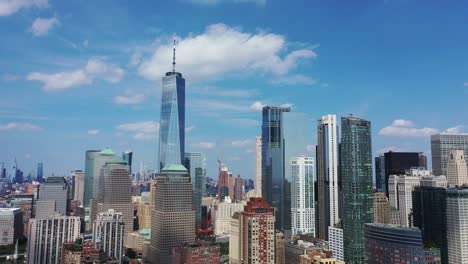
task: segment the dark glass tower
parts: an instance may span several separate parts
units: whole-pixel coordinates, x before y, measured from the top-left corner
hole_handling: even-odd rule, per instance
[[[182,164],[185,147],[185,81],[181,73],[173,71],[171,72],[167,72],[165,77],[162,78],[162,95],[160,119],[159,144],[159,172],[167,165],[176,164]]]
[[[384,163],[385,173],[385,185],[387,197],[388,197],[388,183],[390,175],[401,175],[405,174],[406,170],[408,170],[413,167],[419,167],[420,165],[419,156],[419,152],[394,152],[390,151],[384,154],[385,165]]]
[[[43,182],[43,163],[41,162],[37,164],[37,166],[36,181],[37,181],[41,183]]]
[[[344,247],[344,254],[345,262],[349,264],[360,264],[365,262],[364,227],[364,223],[373,223],[373,199],[372,158],[371,135],[371,122],[351,115],[347,117],[342,117],[341,122],[342,131],[341,146],[341,169],[343,198],[342,202],[344,210],[343,225]]]

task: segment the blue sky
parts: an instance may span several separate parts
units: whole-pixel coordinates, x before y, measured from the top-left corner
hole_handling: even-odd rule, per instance
[[[310,146],[316,143],[316,120],[328,113],[343,115],[351,113],[372,121],[374,154],[384,150],[423,151],[430,155],[429,135],[438,132],[460,133],[468,131],[468,30],[467,3],[463,1],[423,1],[401,0],[373,1],[315,1],[230,0],[142,1],[95,1],[12,0],[0,2],[0,160],[9,163],[16,156],[20,168],[27,173],[35,168],[37,162],[44,161],[45,173],[66,174],[73,169],[83,169],[85,150],[110,147],[117,151],[134,150],[136,165],[142,160],[149,169],[156,165],[161,75],[171,69],[171,40],[174,33],[177,37],[177,68],[187,79],[186,150],[207,153],[208,176],[216,177],[217,157],[221,158],[233,173],[251,178],[253,173],[255,136],[260,135],[261,106],[265,104],[291,104],[294,111],[307,112],[310,122]]]

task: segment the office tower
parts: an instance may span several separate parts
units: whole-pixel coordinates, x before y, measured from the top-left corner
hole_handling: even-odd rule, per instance
[[[196,225],[197,227],[201,226],[201,212],[202,198],[206,192],[206,158],[203,153],[195,152],[190,153],[184,153],[184,164],[188,171],[191,178],[192,183],[193,201],[195,207],[196,215]]]
[[[301,234],[312,234],[315,238],[315,219],[314,196],[314,178],[315,168],[314,159],[311,157],[293,157],[290,161],[290,167],[292,179],[291,192],[291,203],[292,225],[292,235]]]
[[[69,215],[70,209],[69,191],[70,191],[68,183],[64,177],[58,177],[52,176],[47,178],[45,182],[40,186],[39,194],[39,198],[36,202],[36,217],[46,217],[58,213],[64,215]]]
[[[84,195],[84,176],[85,178],[83,171],[79,170],[75,170],[72,174],[73,181],[74,185],[73,190],[74,195],[73,200],[81,201],[80,202],[81,207],[83,205]]]
[[[174,248],[174,255],[173,264],[217,264],[221,263],[220,256],[220,246],[215,244],[211,245],[209,242],[201,241],[197,243],[189,245],[190,244],[181,245]]]
[[[24,231],[22,212],[20,208],[0,208],[0,231],[1,237],[0,242],[0,246],[12,245],[19,239],[23,237],[23,229]]]
[[[16,157],[12,162],[12,166],[9,174],[8,175],[7,179],[7,183],[12,184],[15,182],[15,178],[17,173],[17,166]]]
[[[449,185],[460,186],[468,184],[468,172],[467,163],[464,154],[464,150],[449,150],[448,154],[447,169],[447,181]]]
[[[255,183],[254,185],[257,198],[258,197],[262,197],[262,138],[260,137],[256,137],[255,150]]]
[[[343,233],[343,229],[338,226],[332,227],[331,225],[328,229],[329,245],[329,249],[333,252],[332,256],[338,260],[343,261],[344,261],[344,246]]]
[[[384,194],[386,190],[385,169],[385,161],[384,154],[379,154],[379,156],[377,157],[375,157],[375,170],[376,184],[376,188],[378,192],[384,192]]]
[[[425,186],[425,182],[421,181],[421,187],[416,187],[412,193],[413,207],[413,225],[422,231],[423,241],[425,245],[432,245],[440,249],[441,261],[442,264],[448,264],[447,226],[446,209],[447,205],[446,194],[446,188],[440,187]]]
[[[129,167],[129,174],[132,175],[132,166],[133,156],[133,152],[129,150],[128,150],[122,153],[122,159],[126,161]]]
[[[412,192],[416,186],[420,186],[420,177],[416,176],[404,175],[391,175],[389,179],[388,185],[389,193],[389,200],[390,206],[399,210],[400,214],[400,225],[407,227],[407,226],[411,226],[410,215],[413,207],[412,204]]]
[[[467,230],[468,228],[468,206],[468,188],[451,188],[447,190],[446,209],[447,231],[448,261],[448,263],[455,264],[468,263],[468,252],[467,248],[468,234]]]
[[[185,151],[185,80],[182,76],[182,74],[175,71],[175,42],[174,40],[173,61],[173,70],[167,73],[162,79],[162,88],[161,105],[160,118],[159,141],[159,172],[167,165],[178,164],[182,164]]]
[[[262,198],[251,198],[245,207],[243,212],[235,213],[231,222],[231,234],[229,243],[230,247],[229,255],[230,263],[235,264],[247,263],[270,264],[275,264],[275,222],[274,209]]]
[[[385,164],[385,176],[386,192],[387,196],[389,195],[388,186],[388,180],[391,175],[402,175],[406,173],[406,171],[414,167],[419,167],[419,153],[415,152],[397,152],[389,151],[384,154]]]
[[[85,182],[84,197],[84,207],[89,207],[91,202],[92,197],[93,199],[93,194],[94,178],[99,176],[100,172],[100,167],[96,162],[96,157],[99,156],[100,150],[88,150],[87,152],[86,150],[85,163],[85,179],[84,184]]]
[[[30,226],[27,249],[28,255],[28,264],[60,263],[62,256],[62,245],[66,242],[74,242],[80,235],[80,218],[74,216],[52,215],[44,218],[34,218],[30,220]]]
[[[442,175],[447,175],[447,167],[449,150],[464,150],[465,160],[468,160],[468,134],[454,135],[444,134],[431,135],[431,144],[432,166],[433,172],[435,176]]]
[[[5,166],[4,162],[0,162],[0,179],[4,179],[6,177],[5,172]]]
[[[307,155],[307,116],[303,113],[291,113],[289,107],[265,106],[262,111],[262,191],[268,203],[277,210],[276,215],[276,224],[278,229],[283,230],[290,230],[291,226],[291,171],[287,169],[289,162],[292,157]]]
[[[26,238],[28,235],[29,225],[29,221],[32,217],[33,216],[34,200],[34,196],[31,194],[16,194],[11,198],[10,203],[10,207],[13,208],[18,208],[20,209],[22,213],[23,229],[23,233]]]
[[[373,223],[373,195],[372,188],[373,184],[372,175],[372,157],[371,134],[371,122],[351,115],[347,117],[342,117],[341,162],[341,169],[343,200],[342,205],[344,209],[343,225],[344,243],[344,261],[349,264],[363,263],[365,255],[364,240],[364,223]]]
[[[116,259],[120,262],[123,255],[123,250],[124,228],[125,225],[122,213],[109,209],[108,211],[99,213],[96,220],[93,225],[93,242],[96,249],[103,250],[106,254],[108,256]]]
[[[231,194],[233,193],[233,190],[231,190],[231,185],[233,181],[232,178],[232,174],[228,172],[228,168],[224,165],[221,165],[219,172],[218,179],[218,197],[219,201],[223,201],[226,196],[231,196],[229,197],[233,198]]]
[[[426,256],[423,244],[421,230],[414,227],[403,227],[395,225],[381,224],[367,223],[365,226],[365,232],[367,263],[369,264],[380,263],[384,264],[405,263],[423,264],[426,263],[425,258]],[[437,257],[440,258],[440,252]]]
[[[243,199],[244,195],[244,183],[242,178],[239,174],[235,179],[234,177],[234,197],[233,195],[234,200],[239,201]]]
[[[192,185],[190,177],[184,166],[180,165],[167,165],[160,173],[156,175],[155,194],[155,206],[152,216],[151,243],[150,247],[151,255],[148,261],[153,264],[158,263],[170,263],[172,258],[171,250],[175,247],[187,243],[195,243],[195,213],[192,207]]]
[[[374,193],[374,219],[373,223],[380,223],[385,224],[390,223],[389,207],[389,203],[387,198],[384,192],[377,192],[379,193]]]
[[[129,168],[126,161],[115,155],[111,157],[108,157],[100,172],[99,181],[98,196],[96,200],[97,207],[96,214],[101,212],[106,212],[111,209],[122,213],[123,220],[125,224],[125,228],[124,233],[127,234],[133,232],[133,207],[131,195],[131,181],[129,173]],[[91,222],[95,222],[93,218]]]
[[[283,233],[278,231],[276,232],[275,233],[275,264],[286,264],[285,261],[285,248],[286,240]]]
[[[217,207],[214,228],[215,226],[215,234],[220,235],[229,234],[230,230],[230,225],[231,219],[234,213],[243,211],[245,203],[239,202],[234,202],[227,196],[222,203],[221,201]]]
[[[419,152],[418,154],[419,162],[419,167],[425,169],[427,169],[427,158],[424,154],[423,152]]]
[[[147,192],[142,192],[141,195],[142,199],[139,199],[141,200],[137,202],[137,207],[138,226],[140,230],[144,228],[151,228],[151,218],[152,210],[154,209],[154,205],[151,205],[150,202],[151,197],[150,196],[151,193]],[[149,200],[143,199],[145,194],[149,194],[146,196]]]
[[[43,174],[43,162],[41,162],[37,164],[36,181],[40,182],[40,183],[44,181]]]
[[[334,226],[339,223],[339,201],[338,190],[339,192],[338,178],[339,171],[338,148],[339,141],[338,134],[338,127],[336,115],[328,115],[323,117],[318,122],[317,132],[318,140],[317,151],[316,156],[317,156],[318,208],[318,228],[317,233],[318,237],[327,240],[328,238],[328,226]]]

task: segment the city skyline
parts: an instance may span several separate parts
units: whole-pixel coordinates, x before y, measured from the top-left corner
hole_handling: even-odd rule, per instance
[[[462,25],[466,3],[457,3],[441,8],[442,3],[425,3],[390,1],[369,4],[299,3],[285,7],[266,1],[214,1],[210,5],[203,1],[177,1],[169,14],[161,11],[169,8],[168,3],[157,3],[152,6],[102,2],[92,7],[74,1],[0,8],[0,30],[5,40],[0,45],[0,84],[3,96],[0,100],[0,144],[10,151],[0,153],[0,160],[8,164],[16,158],[25,176],[36,169],[39,162],[44,162],[44,176],[65,175],[76,169],[84,169],[84,150],[112,148],[118,153],[132,148],[136,165],[141,161],[157,171],[158,141],[161,76],[171,70],[172,36],[175,31],[177,40],[177,69],[187,77],[186,152],[204,152],[207,157],[207,176],[217,178],[217,158],[223,159],[234,173],[253,180],[255,137],[261,135],[261,115],[259,111],[263,105],[292,105],[292,112],[306,112],[310,127],[314,127],[320,116],[333,113],[339,117],[351,112],[372,122],[373,157],[385,150],[424,152],[430,158],[430,135],[439,132],[466,132],[467,108],[464,102],[468,94],[467,57],[462,44],[466,29]],[[315,129],[308,133],[308,144],[313,151],[317,136]],[[94,10],[106,10],[105,16]],[[182,21],[170,18],[185,17]],[[441,38],[455,41],[442,42]],[[331,94],[334,100],[326,100]],[[199,53],[205,56],[191,56]]]

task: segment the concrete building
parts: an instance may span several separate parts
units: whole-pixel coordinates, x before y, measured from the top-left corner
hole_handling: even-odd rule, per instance
[[[75,216],[66,216],[58,214],[42,218],[34,218],[30,220],[30,226],[27,249],[28,255],[27,264],[34,264],[60,263],[62,256],[62,245],[66,242],[74,242],[80,235],[80,218]]]
[[[283,233],[277,231],[275,235],[275,264],[286,264],[285,259],[285,246],[287,242],[285,238]]]
[[[275,220],[274,211],[263,198],[251,198],[245,207],[243,212],[234,214],[232,221],[232,227],[230,239],[230,250],[229,255],[230,263],[235,264],[247,263],[270,264],[275,264]]]
[[[20,209],[22,213],[23,225],[23,233],[25,237],[28,237],[29,224],[29,220],[33,217],[34,213],[34,195],[32,194],[15,194],[11,200],[10,201],[10,207],[13,208],[18,208]]]
[[[328,227],[337,225],[340,221],[339,208],[339,188],[338,184],[339,176],[339,155],[338,146],[339,142],[337,116],[335,115],[323,116],[318,122],[317,134],[318,138],[317,153],[317,178],[318,186],[317,190],[318,194],[318,206],[317,210],[318,216],[318,227],[317,234],[319,238],[328,239]]]
[[[306,256],[315,252],[321,252],[327,249],[326,245],[321,242],[325,241],[316,241],[320,243],[309,242],[302,240],[296,238],[298,237],[293,237],[292,239],[287,241],[285,245],[285,264],[298,264],[302,262],[303,256]]]
[[[468,263],[468,231],[468,222],[466,221],[468,218],[468,188],[451,188],[447,190],[446,207],[447,235],[448,257],[448,263],[453,264],[460,264]]]
[[[234,177],[234,195],[233,197],[235,201],[239,201],[243,200],[245,195],[244,192],[244,183],[242,178],[239,174],[235,179]]]
[[[73,188],[73,195],[74,193],[73,200],[81,201],[80,202],[80,204],[83,205],[84,199],[84,179],[85,175],[84,175],[83,171],[79,170],[75,170],[72,174],[73,181],[74,185]]]
[[[69,215],[70,209],[70,202],[69,198],[70,196],[69,191],[70,193],[69,185],[64,177],[48,177],[45,181],[40,187],[38,198],[36,205],[36,214],[35,214],[37,218],[46,217],[53,215],[57,213],[64,215]]]
[[[174,258],[172,263],[175,264],[217,264],[221,263],[220,258],[220,246],[216,244],[212,245],[208,242],[202,242],[204,241],[189,245],[187,244],[178,246],[173,249],[173,254]]]
[[[343,229],[338,226],[332,227],[330,226],[328,231],[329,235],[329,248],[332,252],[332,256],[338,260],[343,261],[344,261],[344,250],[343,233]]]
[[[449,150],[464,150],[465,160],[468,160],[468,135],[464,134],[459,135],[449,134],[438,134],[431,136],[431,144],[432,166],[433,172],[435,176],[443,175],[447,175],[447,167],[449,155]]]
[[[220,167],[219,171],[218,180],[218,199],[219,201],[223,201],[226,196],[234,197],[233,196],[234,192],[233,187],[234,179],[233,181],[232,175],[228,170],[227,166],[226,166],[222,164]]]
[[[464,150],[449,150],[448,154],[447,169],[447,181],[449,185],[458,186],[468,185],[468,169],[467,162],[465,159]]]
[[[235,212],[242,212],[244,209],[245,202],[233,202],[228,195],[224,201],[220,203],[217,207],[214,226],[216,235],[222,235],[229,234],[230,232],[231,219]]]
[[[407,227],[411,224],[410,218],[410,214],[412,210],[412,192],[416,186],[420,186],[420,177],[416,176],[402,175],[391,175],[389,179],[389,200],[390,206],[399,210],[400,214],[400,225]]]
[[[121,261],[123,254],[124,228],[125,224],[122,213],[110,209],[106,212],[98,213],[97,218],[93,226],[93,243],[96,249],[105,251],[106,255],[114,259]]]
[[[311,157],[294,157],[290,159],[291,181],[291,207],[292,221],[291,226],[293,235],[300,234],[311,234],[315,237],[315,218],[314,195],[314,190],[315,168],[314,159]]]
[[[341,261],[331,257],[331,252],[329,251],[325,251],[321,251],[313,252],[306,255],[302,255],[301,258],[301,264],[343,264],[345,263]]]
[[[192,206],[192,185],[190,177],[185,167],[181,165],[167,165],[156,177],[156,182],[154,191],[155,195],[155,207],[153,211],[152,218],[150,255],[147,261],[154,264],[159,263],[170,263],[172,260],[172,249],[184,243],[191,244],[195,242],[195,213]]]
[[[374,193],[374,223],[379,223],[386,224],[390,223],[390,221],[389,208],[390,208],[388,200],[384,192],[376,192],[378,193]]]
[[[0,208],[0,232],[1,236],[0,241],[0,246],[12,245],[19,239],[23,237],[23,214],[20,208]]]
[[[254,171],[255,179],[255,183],[254,185],[255,189],[256,197],[262,197],[262,139],[260,136],[256,137],[255,150],[255,173]]]

